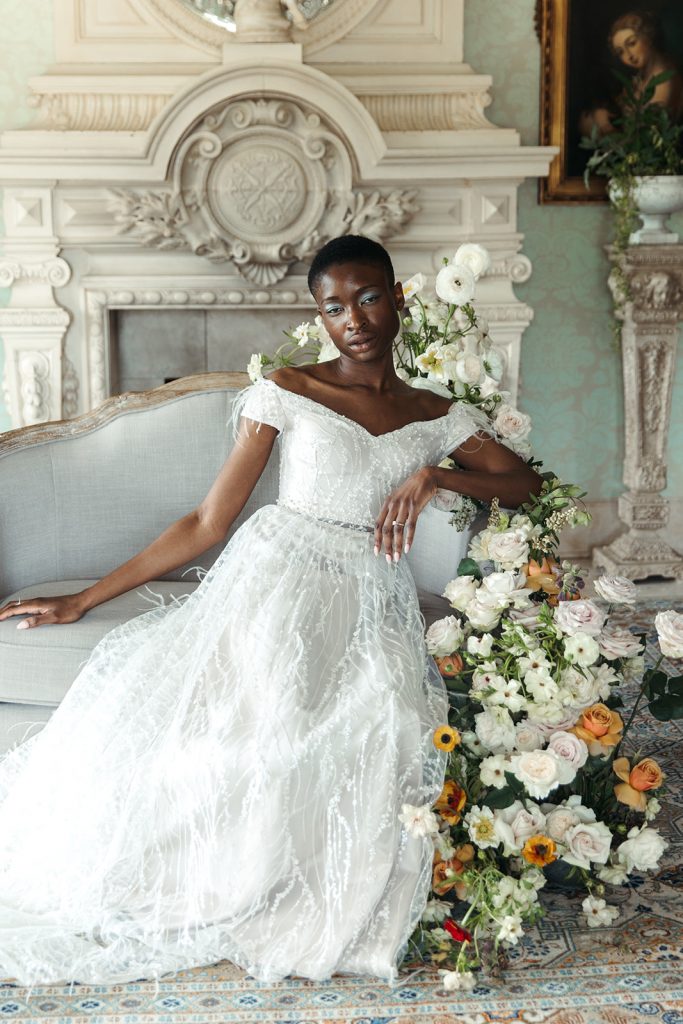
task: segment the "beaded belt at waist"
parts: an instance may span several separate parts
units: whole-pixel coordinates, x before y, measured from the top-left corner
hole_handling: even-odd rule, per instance
[[[368,533],[374,533],[374,526],[352,523],[345,521],[326,517],[316,514],[305,508],[296,504],[288,502],[284,500],[278,499],[276,504],[287,511],[303,516],[313,521],[320,522],[347,529]]]

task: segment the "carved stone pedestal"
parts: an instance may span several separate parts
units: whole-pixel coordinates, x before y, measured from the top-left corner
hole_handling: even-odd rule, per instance
[[[624,482],[629,489],[619,498],[619,516],[627,529],[606,547],[593,550],[593,563],[611,572],[642,580],[650,577],[683,578],[683,557],[671,548],[663,536],[669,513],[669,502],[660,492],[666,487],[667,447],[678,323],[683,317],[683,245],[630,245],[621,264],[630,295],[623,312],[622,346],[625,422]],[[620,282],[612,275],[610,285],[616,297],[620,291]]]

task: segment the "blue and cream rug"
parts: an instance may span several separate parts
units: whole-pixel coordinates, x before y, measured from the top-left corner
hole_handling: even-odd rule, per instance
[[[386,1024],[407,1021],[424,1024],[683,1024],[683,830],[683,728],[641,715],[632,744],[657,757],[667,775],[668,801],[663,801],[663,830],[671,843],[657,874],[628,888],[613,889],[608,900],[621,908],[621,916],[610,929],[587,929],[581,911],[581,895],[542,892],[547,915],[511,954],[510,966],[500,978],[483,977],[472,993],[447,993],[440,989],[438,976],[425,972],[406,974],[394,988],[354,978],[340,978],[324,983],[290,980],[275,984],[257,983],[227,963],[187,972],[167,981],[111,986],[46,987],[34,989],[28,1001],[23,989],[0,983],[0,1020],[58,1024],[274,1024]],[[668,606],[663,602],[650,602],[638,609],[636,626],[650,632],[655,611]]]

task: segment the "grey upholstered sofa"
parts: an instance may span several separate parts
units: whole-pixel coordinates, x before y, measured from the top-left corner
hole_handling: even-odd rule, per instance
[[[77,420],[34,426],[0,435],[0,603],[31,596],[75,592],[122,563],[156,537],[166,525],[194,508],[206,493],[232,444],[231,403],[233,395],[249,381],[243,374],[213,373],[189,377],[148,392],[115,397]],[[16,630],[17,618],[0,622],[0,754],[42,726],[59,704],[95,644],[111,627],[150,608],[150,594],[143,588],[101,605],[75,624]],[[436,595],[454,572],[465,542],[447,522],[447,516],[433,509],[422,518],[410,559],[427,620],[449,613],[448,606]],[[273,502],[277,495],[277,456],[276,451],[234,529],[261,504]],[[148,588],[165,599],[192,590],[198,577],[184,566]],[[219,546],[194,563],[209,567],[219,552]]]

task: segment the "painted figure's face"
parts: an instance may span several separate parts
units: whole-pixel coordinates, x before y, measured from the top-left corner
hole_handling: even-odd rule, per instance
[[[646,38],[632,29],[620,29],[611,38],[611,45],[616,56],[626,66],[635,70],[641,70],[646,66],[651,54],[651,46]]]
[[[383,356],[391,346],[400,326],[398,312],[405,305],[401,284],[390,285],[383,267],[374,264],[344,263],[332,266],[322,275],[316,287],[315,296],[324,325],[340,353],[358,362],[370,362]]]

